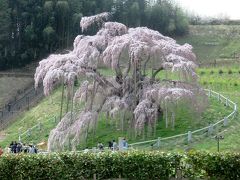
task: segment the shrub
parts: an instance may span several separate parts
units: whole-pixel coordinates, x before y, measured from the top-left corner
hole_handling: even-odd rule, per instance
[[[231,179],[236,180],[234,179],[239,179],[240,175],[240,154],[230,153],[214,153],[198,152],[194,152],[188,154],[187,162],[192,165],[192,169],[189,174],[189,170],[188,172],[188,176],[197,176],[211,177],[211,179]]]
[[[187,154],[163,153],[155,151],[147,152],[132,151],[130,152],[122,152],[86,153],[67,153],[43,155],[7,155],[0,158],[0,180],[15,179],[51,179],[55,180],[62,179],[93,179],[94,175],[98,179],[122,178],[129,179],[170,179],[176,176],[176,172],[180,171],[185,178],[196,179],[239,179],[240,175],[240,153],[215,153],[197,152],[191,151]]]
[[[223,74],[224,73],[222,69],[220,69],[219,72],[219,74]]]
[[[96,173],[97,179],[102,179],[117,178],[120,176],[129,179],[168,179],[171,177],[175,176],[175,168],[180,169],[180,161],[182,156],[177,154],[171,154],[156,152],[125,152],[121,153],[113,152],[108,152],[104,153],[68,153],[44,155],[8,155],[0,158],[0,180],[9,179],[80,179],[92,179]]]
[[[233,73],[231,69],[229,71],[228,69],[228,74],[232,74]]]
[[[214,71],[212,70],[211,69],[210,74],[214,74]]]
[[[200,75],[204,75],[205,73],[205,71],[201,71],[200,74]]]

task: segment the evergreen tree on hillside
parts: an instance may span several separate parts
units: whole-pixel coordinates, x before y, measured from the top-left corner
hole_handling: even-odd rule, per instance
[[[6,60],[6,58],[9,52],[10,32],[9,32],[11,20],[10,22],[10,10],[8,6],[8,1],[6,0],[0,0],[0,61],[1,59],[4,63]],[[4,67],[3,66],[2,62],[1,64],[0,62],[0,68]]]
[[[62,52],[63,50],[72,48],[71,43],[76,36],[82,33],[80,29],[79,22],[83,16],[88,16],[103,12],[112,12],[111,20],[123,23],[130,27],[146,26],[159,31],[166,35],[184,34],[186,32],[188,23],[184,14],[180,8],[166,0],[157,1],[157,2],[145,0],[60,0],[0,0],[0,45],[1,49],[0,58],[0,69],[6,68],[19,67],[24,65],[32,61],[41,59],[47,56],[52,52]],[[87,33],[93,34],[97,31],[95,27]]]

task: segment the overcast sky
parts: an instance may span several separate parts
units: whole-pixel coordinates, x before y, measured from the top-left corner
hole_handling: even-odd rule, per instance
[[[227,15],[229,18],[234,19],[240,19],[240,0],[174,0],[180,5],[184,8],[188,10],[190,12],[194,12],[199,15],[204,16],[215,16],[215,17],[220,15]]]

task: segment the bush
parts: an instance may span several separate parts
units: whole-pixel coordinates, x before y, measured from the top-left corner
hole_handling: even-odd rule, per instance
[[[228,69],[228,74],[232,74],[233,73],[231,69],[229,71]]]
[[[240,175],[240,154],[230,153],[215,153],[197,152],[191,151],[187,154],[163,153],[155,151],[149,152],[143,152],[134,151],[130,152],[122,152],[86,153],[67,153],[43,155],[7,155],[0,158],[0,180],[15,179],[57,179],[93,179],[94,175],[98,179],[122,178],[131,179],[169,179],[175,177],[178,170],[185,178],[200,179],[198,178],[209,179],[239,179]]]
[[[200,74],[200,75],[204,75],[205,73],[205,71],[201,71]]]
[[[105,179],[121,177],[131,179],[168,179],[175,175],[175,169],[180,167],[181,155],[156,152],[133,152],[114,153],[68,153],[44,155],[8,155],[0,158],[0,180],[9,179],[84,179],[93,179],[95,173],[97,178],[98,179]]]
[[[222,69],[220,69],[219,72],[219,74],[223,74],[224,73]]]
[[[235,180],[240,178],[240,154],[230,153],[216,153],[197,152],[193,153],[188,153],[187,163],[191,164],[192,168],[192,170],[190,174],[187,175],[195,176],[196,177],[198,171],[198,176],[206,177],[210,177],[212,179],[231,179]]]
[[[210,74],[214,74],[214,71],[212,70],[211,69]]]

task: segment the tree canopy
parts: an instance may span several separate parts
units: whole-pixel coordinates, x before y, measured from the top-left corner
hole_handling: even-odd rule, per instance
[[[188,23],[185,15],[181,9],[176,5],[167,0],[150,1],[144,0],[58,0],[0,0],[0,54],[0,69],[3,69],[22,66],[32,61],[41,59],[54,52],[60,52],[71,47],[71,43],[75,37],[81,33],[79,22],[83,16],[88,16],[106,11],[111,12],[112,16],[112,21],[123,23],[130,27],[146,26],[167,35],[180,35],[187,32]],[[93,34],[97,31],[93,27],[93,30],[88,30]]]
[[[94,130],[100,115],[106,113],[106,119],[110,118],[123,124],[127,123],[131,129],[133,129],[136,135],[143,134],[147,126],[149,130],[148,133],[154,133],[157,122],[162,113],[166,113],[166,125],[171,124],[174,128],[176,105],[180,102],[186,102],[192,110],[199,113],[203,111],[206,103],[205,93],[198,85],[195,71],[196,63],[196,57],[192,50],[192,46],[188,44],[181,45],[177,44],[175,40],[146,27],[129,28],[122,23],[114,22],[107,22],[111,15],[107,12],[96,15],[87,17],[83,17],[80,24],[84,32],[96,24],[100,28],[95,35],[78,35],[73,42],[74,49],[68,53],[52,55],[40,62],[35,74],[35,81],[36,87],[43,80],[44,91],[46,95],[49,95],[56,85],[60,83],[66,86],[67,94],[71,96],[72,102],[71,109],[61,120],[55,129],[50,133],[48,146],[49,150],[62,150],[70,145],[73,149],[86,138],[89,130]],[[170,73],[176,72],[178,76],[177,80],[166,78],[157,78],[157,75],[163,71]],[[110,68],[113,73],[112,77],[103,75],[100,67]],[[74,93],[74,83],[76,79],[84,80],[78,90]],[[74,108],[78,104],[82,104],[83,108],[78,109]]]

